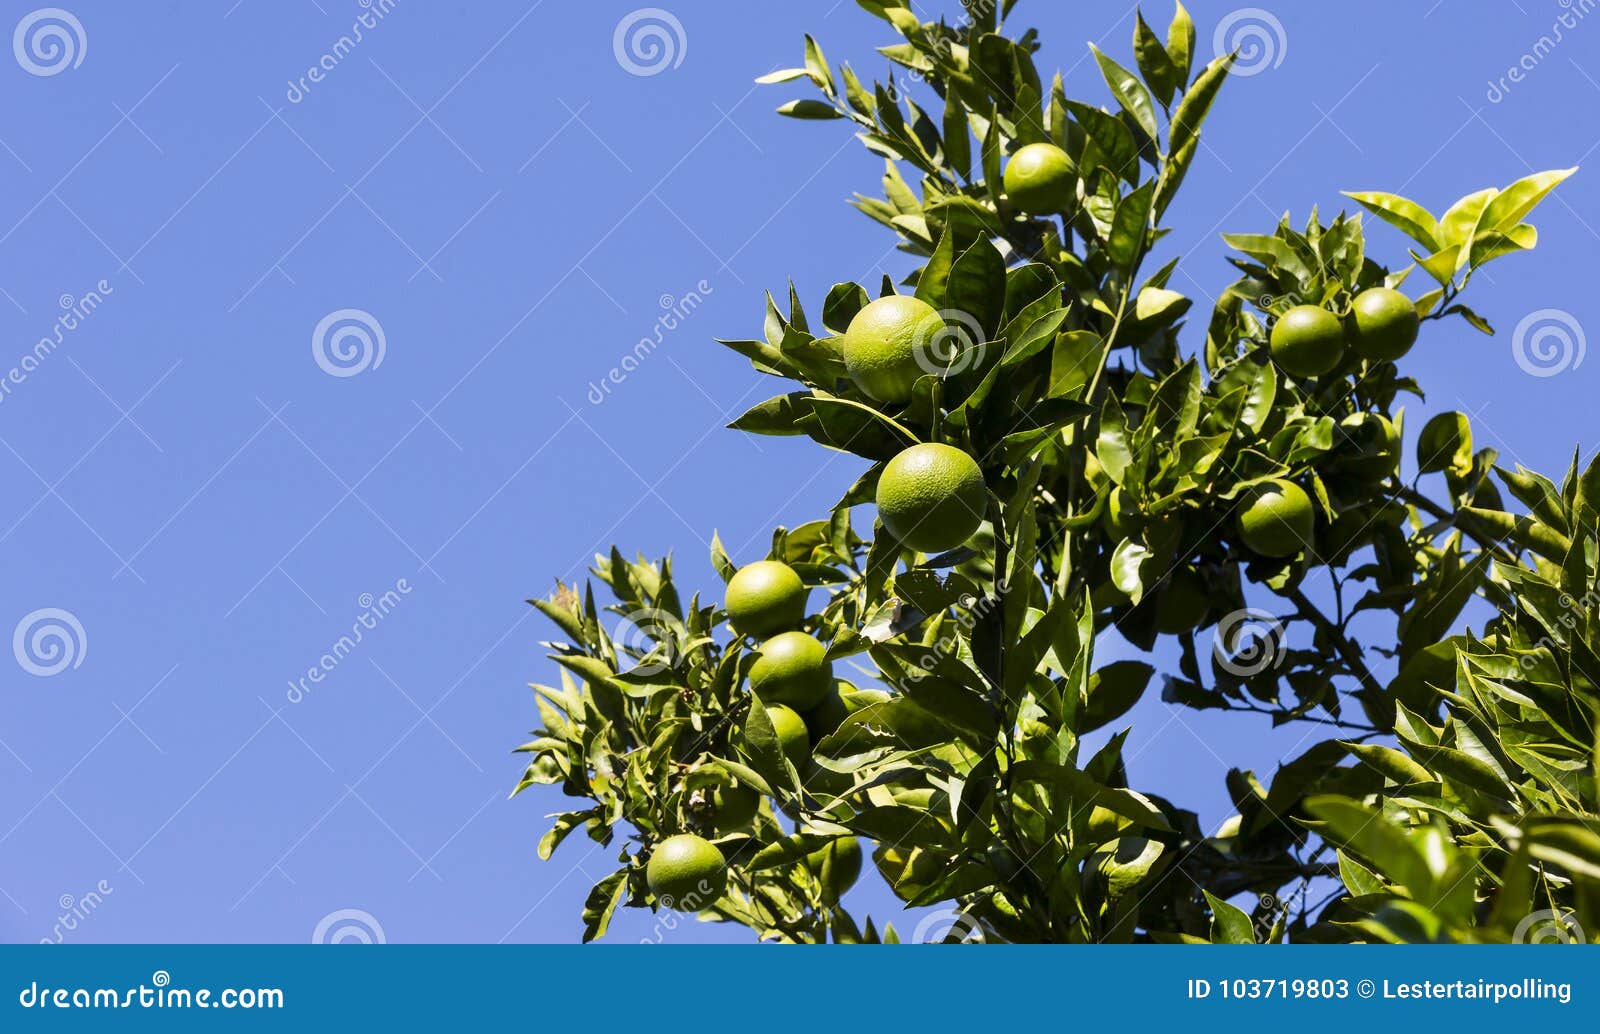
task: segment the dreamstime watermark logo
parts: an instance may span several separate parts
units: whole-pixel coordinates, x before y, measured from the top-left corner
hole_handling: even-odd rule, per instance
[[[942,909],[927,916],[919,922],[912,934],[911,943],[920,944],[935,944],[952,943],[969,944],[985,942],[984,930],[979,920],[967,913],[951,909]]]
[[[61,608],[41,608],[24,616],[14,629],[13,650],[18,664],[26,672],[37,677],[51,677],[71,668],[80,667],[86,657],[88,642],[83,626],[74,614]]]
[[[687,50],[687,38],[683,25],[675,15],[662,8],[649,7],[637,9],[624,16],[614,30],[612,44],[613,54],[619,66],[633,76],[648,77],[679,67],[684,61]]]
[[[1583,328],[1571,313],[1559,309],[1547,308],[1531,312],[1518,323],[1513,332],[1511,343],[1513,357],[1520,368],[1529,375],[1542,378],[1551,377],[1580,366],[1586,352],[1586,341]]]
[[[361,309],[347,308],[331,312],[318,323],[312,334],[312,354],[318,366],[330,375],[343,378],[350,377],[380,366],[386,354],[386,338],[383,328],[375,316]]]
[[[701,279],[688,291],[677,297],[665,292],[658,299],[659,311],[649,334],[640,338],[631,351],[627,353],[598,381],[591,381],[585,398],[592,405],[600,405],[663,343],[667,336],[683,325],[715,290],[706,279]]]
[[[647,677],[672,669],[680,658],[680,648],[672,625],[658,610],[640,609],[621,616],[613,631],[612,638],[620,653],[626,652],[629,657],[637,655],[645,659],[631,670],[630,674]]]
[[[667,936],[683,924],[685,915],[694,914],[715,903],[720,896],[720,890],[709,880],[700,880],[691,891],[676,898],[666,894],[657,900],[661,908],[649,934],[641,938],[639,943],[645,945],[666,943]]]
[[[299,703],[312,693],[312,684],[319,684],[349,656],[371,631],[398,606],[402,598],[412,592],[413,588],[405,577],[397,579],[393,588],[376,597],[371,593],[362,593],[357,602],[362,610],[353,623],[348,634],[340,636],[307,672],[298,678],[289,680],[286,696],[290,703]]]
[[[978,318],[967,312],[955,309],[937,310],[942,323],[938,330],[927,333],[919,329],[913,340],[913,356],[918,367],[927,373],[941,377],[956,375],[981,363],[985,350],[983,328]]]
[[[1512,940],[1518,944],[1587,944],[1585,930],[1578,924],[1574,911],[1547,909],[1534,912],[1520,921],[1513,931]]]
[[[1284,645],[1285,628],[1282,622],[1271,613],[1253,607],[1231,612],[1219,621],[1214,631],[1213,658],[1221,669],[1238,678],[1250,678],[1281,665],[1285,656]]]
[[[1541,35],[1530,47],[1521,54],[1498,80],[1488,80],[1485,98],[1492,104],[1498,104],[1539,65],[1566,39],[1567,32],[1576,28],[1583,19],[1600,4],[1600,0],[1557,0],[1563,10],[1552,24],[1549,32]]]
[[[1280,67],[1286,55],[1288,41],[1284,26],[1274,14],[1262,8],[1251,7],[1233,10],[1217,24],[1212,40],[1213,57],[1237,52],[1237,57],[1229,72],[1230,76],[1249,77]]]
[[[66,342],[68,336],[76,332],[115,290],[106,279],[101,279],[90,289],[76,296],[70,293],[62,293],[58,299],[59,312],[49,332],[39,338],[32,350],[25,354],[8,370],[0,374],[0,403],[10,397],[14,389],[24,383],[58,349]]]
[[[18,63],[26,72],[39,77],[50,77],[81,66],[87,51],[87,37],[83,26],[76,16],[64,9],[51,7],[34,10],[19,20],[13,34],[13,52]]]
[[[310,944],[340,944],[347,943],[370,944],[387,944],[383,928],[374,915],[361,909],[345,908],[329,913],[318,922],[313,932]]]
[[[352,24],[349,32],[340,36],[307,70],[298,80],[288,80],[285,98],[292,104],[298,104],[308,96],[314,86],[324,81],[331,72],[343,62],[366,37],[366,31],[374,29],[395,7],[400,0],[358,0],[359,6],[365,9]]]
[[[1280,306],[1284,312],[1293,307],[1308,303],[1307,299],[1295,292],[1289,292],[1281,295],[1274,295],[1266,292],[1256,298],[1256,304],[1266,317],[1265,321],[1269,329],[1277,320],[1282,313],[1272,311]]]
[[[102,879],[90,890],[77,896],[67,892],[59,896],[58,904],[61,911],[55,922],[50,935],[40,939],[40,944],[60,944],[65,942],[69,934],[76,931],[88,918],[104,904],[106,898],[112,895],[113,889],[107,880]]]

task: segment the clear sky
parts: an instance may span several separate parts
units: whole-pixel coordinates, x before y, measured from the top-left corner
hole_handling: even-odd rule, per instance
[[[98,903],[64,938],[81,941],[304,941],[340,909],[368,912],[390,942],[576,940],[582,898],[615,857],[577,836],[544,864],[533,848],[563,799],[541,788],[506,802],[522,763],[508,752],[537,721],[527,683],[556,677],[536,641],[550,630],[522,601],[579,576],[596,548],[675,552],[686,586],[715,588],[704,545],[715,527],[740,562],[763,554],[771,526],[820,516],[861,467],[800,440],[751,439],[720,426],[780,387],[710,340],[759,334],[762,292],[794,280],[813,307],[833,282],[909,270],[884,231],[842,204],[852,191],[875,192],[882,169],[840,123],[794,123],[771,114],[795,89],[752,86],[753,76],[800,63],[801,32],[813,31],[831,59],[877,73],[891,31],[847,2],[674,3],[665,64],[628,70],[612,44],[633,3],[399,3],[313,81],[307,76],[367,8],[348,0],[252,0],[151,4],[77,0],[73,25],[6,2],[0,25],[21,40],[0,64],[0,318],[14,375],[0,396],[0,634],[21,627],[25,649],[0,666],[0,939],[55,938],[62,915]],[[1393,189],[1438,210],[1468,191],[1588,160],[1600,139],[1600,15],[1577,0],[1559,45],[1539,48],[1565,3],[1354,1],[1273,6],[1260,71],[1224,87],[1163,251],[1187,256],[1173,286],[1208,302],[1231,278],[1218,232],[1267,232],[1284,209],[1336,211],[1341,189]],[[1528,466],[1563,469],[1575,441],[1592,448],[1596,359],[1535,377],[1515,361],[1510,332],[1530,311],[1559,308],[1581,328],[1600,328],[1595,279],[1600,181],[1584,170],[1538,211],[1539,250],[1493,264],[1467,297],[1502,333],[1489,340],[1461,323],[1433,324],[1404,365],[1430,392],[1409,420],[1449,407],[1475,413],[1480,438]],[[1151,696],[1133,713],[1132,778],[1215,819],[1224,815],[1223,757],[1267,775],[1302,736],[1239,717],[1175,712]],[[1063,68],[1072,96],[1106,97],[1085,42],[1128,58],[1132,8],[1023,0],[1012,22],[1041,29],[1041,68]],[[608,394],[594,386],[690,291],[703,302]],[[319,682],[297,682],[353,626],[363,641]],[[882,923],[900,912],[881,884],[866,879],[851,900]],[[1195,0],[1203,58],[1234,3]],[[72,639],[67,653],[28,652],[28,631],[55,624]],[[1402,266],[1402,238],[1375,226],[1368,253]],[[654,920],[636,911],[613,924],[617,941],[652,936]],[[677,928],[667,939],[744,939],[737,928]]]

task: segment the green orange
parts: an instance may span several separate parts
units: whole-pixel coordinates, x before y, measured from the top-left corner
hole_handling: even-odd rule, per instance
[[[744,566],[738,570],[728,584],[725,593],[725,607],[728,619],[739,633],[756,637],[765,637],[797,627],[804,619],[808,591],[796,572],[782,561],[764,560]]]
[[[1379,481],[1394,473],[1400,460],[1401,446],[1399,433],[1392,422],[1382,414],[1364,412],[1349,415],[1340,421],[1340,433],[1343,439],[1338,463],[1341,468],[1360,478],[1370,481]]]
[[[1350,336],[1350,344],[1358,354],[1367,359],[1378,361],[1396,361],[1407,353],[1418,337],[1420,320],[1412,301],[1399,291],[1384,287],[1366,289],[1354,299],[1351,314],[1353,332]]]
[[[854,885],[860,874],[863,862],[863,854],[858,840],[853,836],[845,836],[834,839],[806,856],[809,869],[820,878],[826,865],[832,878],[827,888],[828,897],[835,899]]]
[[[1415,450],[1420,473],[1449,469],[1460,476],[1469,473],[1471,448],[1470,430],[1462,413],[1451,411],[1435,415],[1423,427],[1418,437]]]
[[[766,711],[773,728],[781,752],[803,776],[810,761],[811,746],[810,737],[804,722],[796,711],[785,705],[773,704],[767,706]],[[747,744],[746,753],[755,756]]]
[[[1273,360],[1286,372],[1301,378],[1319,376],[1333,370],[1343,358],[1346,342],[1345,329],[1338,317],[1327,310],[1315,305],[1297,305],[1278,317],[1270,333],[1270,349]]]
[[[930,304],[911,296],[891,295],[870,302],[853,317],[842,338],[842,357],[851,380],[859,390],[878,402],[901,403],[909,399],[918,378],[933,371],[930,349],[945,329],[944,320]]]
[[[937,443],[924,443],[905,449],[889,461],[881,474],[876,492],[876,504],[885,527],[903,544],[923,552],[938,553],[961,546],[978,530],[987,508],[988,494],[980,467],[972,457],[960,449]]]
[[[816,742],[835,731],[849,714],[851,709],[842,696],[840,689],[841,683],[836,680],[827,690],[819,703],[804,712],[802,716],[812,742]]]
[[[757,791],[743,786],[726,786],[715,790],[712,799],[714,810],[712,822],[717,830],[724,831],[741,828],[749,824],[755,817],[759,809],[761,797]]]
[[[1003,183],[1006,195],[1014,205],[1029,213],[1044,215],[1064,212],[1075,206],[1077,171],[1071,158],[1058,146],[1048,143],[1033,143],[1024,146],[1012,154],[1003,174]]]
[[[697,911],[708,907],[721,897],[726,888],[727,868],[725,859],[716,846],[698,835],[683,833],[670,836],[656,845],[646,866],[646,877],[650,890],[664,906],[682,911]]]
[[[820,704],[833,686],[832,663],[826,659],[826,648],[815,638],[803,632],[789,631],[773,636],[761,644],[749,674],[751,688],[764,702],[782,704],[799,711],[805,711]]]
[[[1240,536],[1246,546],[1262,556],[1280,558],[1291,556],[1310,546],[1314,527],[1314,517],[1311,499],[1300,487],[1288,481],[1273,480],[1256,488],[1238,519]]]

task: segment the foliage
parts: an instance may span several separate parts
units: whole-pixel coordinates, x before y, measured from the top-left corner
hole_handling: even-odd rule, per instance
[[[1268,232],[1226,235],[1241,277],[1216,300],[1195,353],[1178,346],[1193,300],[1171,287],[1177,260],[1146,271],[1232,57],[1197,66],[1194,27],[1181,4],[1164,34],[1136,19],[1132,69],[1094,49],[1114,107],[1074,100],[1035,69],[1035,33],[1002,34],[1013,4],[972,3],[960,23],[922,22],[901,0],[860,0],[901,38],[880,50],[896,70],[870,88],[806,37],[803,64],[762,81],[809,81],[820,94],[778,108],[792,118],[852,121],[865,147],[886,160],[881,194],[853,202],[922,262],[904,284],[946,321],[907,403],[882,405],[851,384],[839,340],[871,295],[865,285],[837,283],[809,316],[792,288],[782,309],[768,296],[762,338],[723,342],[763,373],[796,383],[732,423],[747,433],[803,436],[863,459],[866,470],[827,516],[774,534],[768,558],[788,563],[823,602],[805,621],[843,677],[796,738],[746,683],[758,642],[729,632],[719,601],[681,600],[669,560],[597,556],[594,573],[616,600],[600,607],[590,585],[531,602],[559,627],[560,686],[535,686],[541,721],[519,789],[553,783],[584,805],[559,816],[538,847],[545,858],[577,827],[604,845],[623,832],[616,870],[593,888],[584,911],[585,940],[602,935],[616,906],[658,906],[643,875],[654,844],[679,832],[703,834],[728,859],[728,889],[699,912],[785,941],[892,941],[893,927],[852,917],[839,900],[856,875],[833,846],[864,837],[877,870],[906,904],[955,909],[958,931],[997,941],[1508,940],[1537,908],[1600,924],[1600,802],[1596,798],[1597,655],[1600,469],[1570,473],[1561,488],[1534,473],[1501,471],[1458,413],[1435,419],[1419,438],[1418,476],[1441,474],[1440,499],[1397,476],[1400,397],[1422,391],[1397,365],[1346,350],[1327,374],[1297,378],[1273,364],[1267,338],[1277,316],[1308,303],[1345,319],[1361,291],[1433,281],[1414,303],[1424,328],[1452,316],[1493,333],[1458,297],[1484,264],[1535,244],[1528,213],[1571,169],[1472,194],[1436,217],[1412,200],[1373,191],[1349,197],[1411,238],[1410,262],[1394,270],[1369,255],[1362,212],[1282,220]],[[1123,730],[1086,758],[1081,737],[1117,722],[1152,686],[1155,670],[1142,660],[1094,664],[1095,639],[1111,627],[1142,650],[1169,636],[1182,654],[1160,689],[1169,703],[1308,723],[1328,735],[1265,779],[1235,768],[1227,779],[1238,813],[1209,835],[1191,810],[1128,785]],[[986,522],[966,545],[929,557],[859,522],[886,462],[912,442],[955,445],[979,462],[988,492]],[[1241,541],[1236,515],[1272,482],[1292,481],[1314,500],[1314,533],[1292,557],[1262,557]],[[1061,214],[1021,212],[1002,189],[1005,156],[1032,143],[1054,143],[1072,159],[1074,202]],[[1498,608],[1482,635],[1448,636],[1475,595]],[[1350,631],[1357,616],[1392,625],[1392,647],[1362,646]],[[1384,685],[1368,666],[1368,651],[1395,658],[1399,674]],[[712,562],[726,582],[737,568],[714,538]],[[760,794],[753,818],[736,802]],[[1251,894],[1250,914],[1227,902]]]

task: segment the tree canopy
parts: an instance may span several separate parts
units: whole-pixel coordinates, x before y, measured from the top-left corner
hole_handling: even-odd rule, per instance
[[[1600,924],[1600,687],[1600,464],[1555,478],[1500,465],[1461,413],[1443,413],[1409,435],[1400,403],[1421,393],[1404,357],[1444,320],[1494,332],[1461,298],[1484,265],[1535,246],[1531,212],[1574,169],[1540,173],[1433,208],[1387,192],[1350,192],[1351,211],[1305,214],[1225,237],[1239,274],[1201,321],[1172,281],[1179,259],[1148,267],[1235,57],[1200,63],[1194,25],[1181,3],[1163,32],[1139,15],[1127,58],[1092,50],[1113,104],[1074,100],[1036,68],[1036,33],[1010,31],[1014,1],[974,0],[956,22],[922,21],[902,0],[859,0],[890,35],[887,75],[869,85],[806,36],[801,65],[760,78],[810,89],[777,110],[790,118],[844,122],[885,165],[880,188],[852,202],[921,263],[900,283],[838,283],[808,312],[795,290],[766,302],[760,337],[722,342],[787,387],[732,422],[743,433],[804,437],[859,458],[862,475],[827,514],[774,534],[766,557],[730,557],[714,536],[711,562],[724,581],[765,560],[723,599],[682,598],[668,559],[598,555],[592,582],[531,601],[561,632],[549,645],[560,682],[535,686],[539,719],[518,790],[549,783],[577,801],[539,841],[546,859],[575,830],[616,848],[617,868],[593,887],[584,910],[585,940],[603,935],[616,907],[681,908],[786,942],[909,940],[883,916],[852,916],[839,900],[863,868],[861,851],[906,905],[942,907],[941,938],[1017,942],[1525,942]],[[1239,712],[1241,721],[1306,724],[1309,745],[1272,773],[1228,772],[1234,815],[1213,829],[1182,804],[1132,786],[1123,757],[1127,728],[1086,757],[1082,737],[1115,724],[1149,691],[1178,706]],[[1177,643],[1175,671],[1135,659],[1096,664],[1096,638],[1112,627],[1138,648]],[[1474,597],[1495,608],[1483,628],[1452,633]],[[1350,631],[1361,614],[1393,630],[1380,641]],[[1395,659],[1393,679],[1373,675],[1372,654]],[[1370,215],[1393,227],[1369,246]]]

